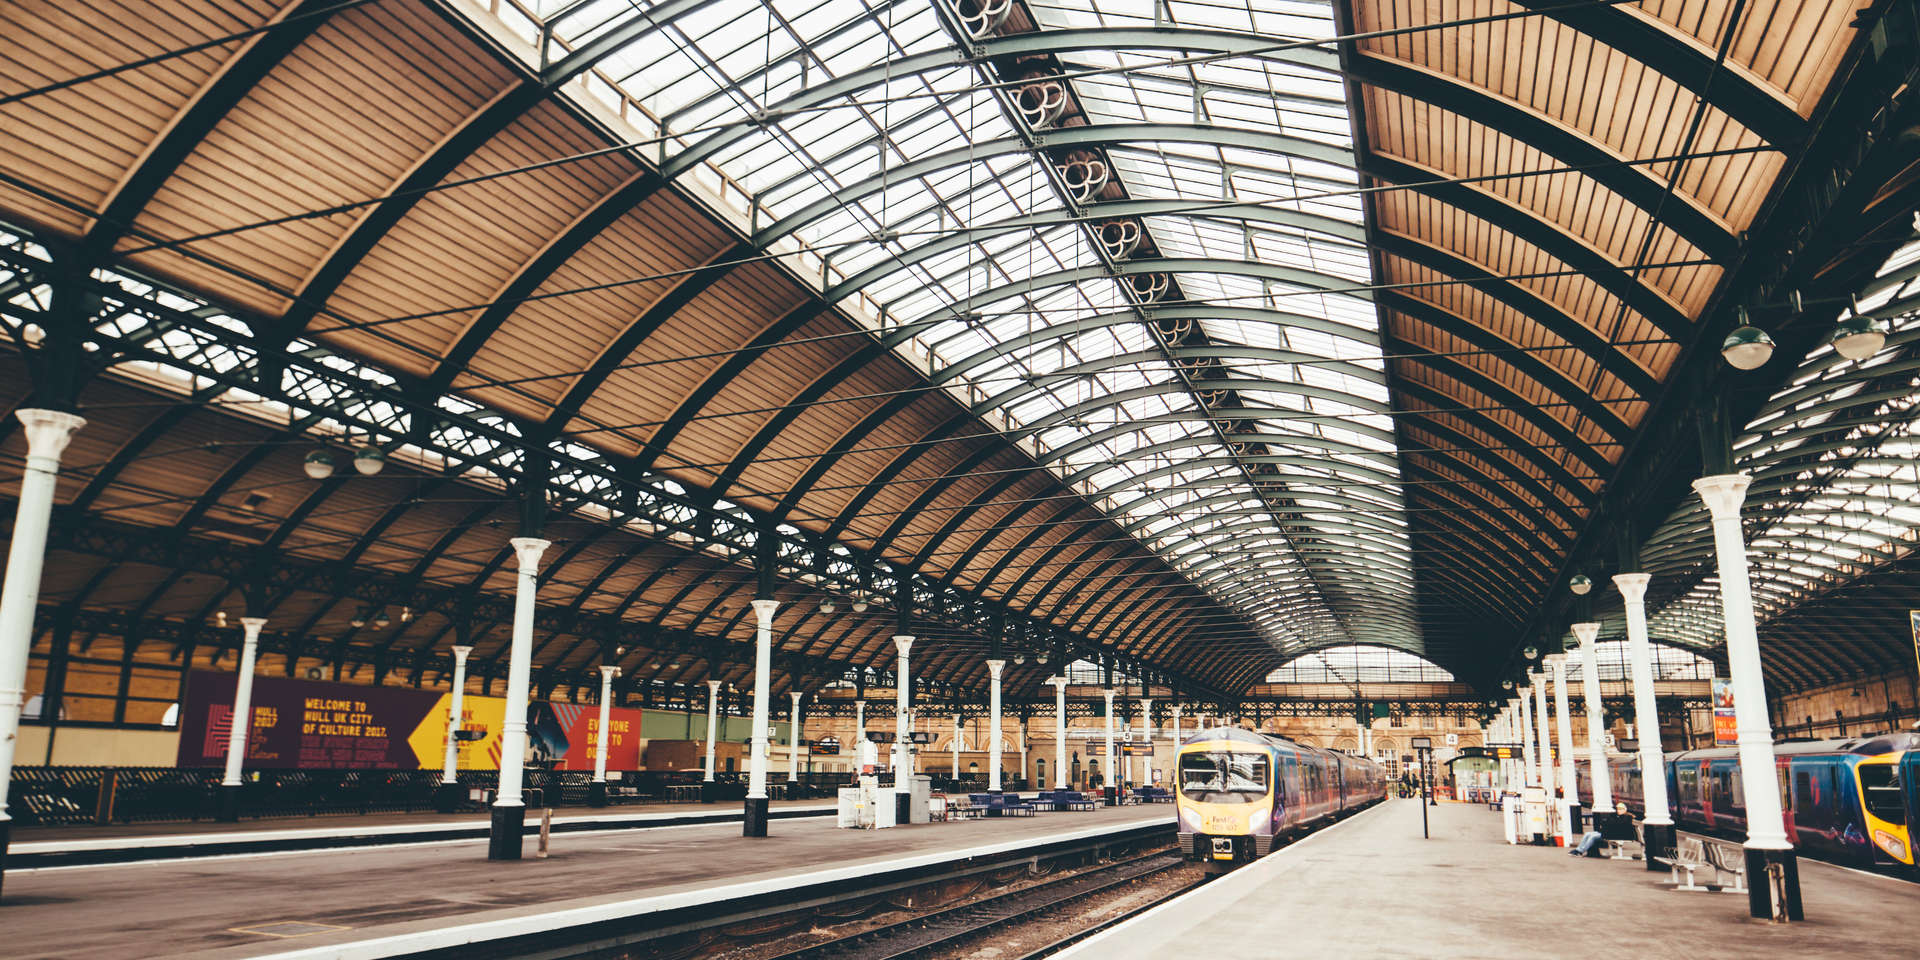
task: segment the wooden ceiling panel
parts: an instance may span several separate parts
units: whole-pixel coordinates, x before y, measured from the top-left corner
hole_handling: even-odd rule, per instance
[[[243,44],[235,43],[158,61],[154,64],[0,105],[0,127],[9,133],[0,143],[0,169],[51,192],[66,204],[11,185],[0,185],[0,206],[72,236],[93,226],[88,212],[100,212],[174,120],[216,76],[242,52]],[[0,60],[9,66],[0,76],[0,96],[22,94],[96,72],[102,64],[131,63],[235,33],[274,16],[275,4],[254,0],[203,8],[107,0],[77,0],[73,2],[12,4],[0,10]]]
[[[192,236],[384,196],[445,136],[513,80],[512,74],[492,58],[482,56],[448,22],[422,7],[400,15],[378,3],[337,13],[226,114],[155,196],[137,223],[144,230],[165,238]],[[331,250],[372,208],[364,207],[342,216],[307,217],[198,242],[189,249],[285,290],[299,290]],[[228,272],[167,250],[134,256],[132,261],[269,314],[282,311],[288,301]]]
[[[1868,0],[1748,0],[1733,43],[1729,49],[1728,64],[1772,89],[1803,116],[1810,116],[1856,36],[1849,24],[1859,12],[1872,6]],[[1645,0],[1626,9],[1680,31],[1710,56],[1719,46],[1731,5],[1723,0],[1711,4],[1697,0]]]
[[[954,415],[953,405],[945,396],[937,393],[926,393],[880,424],[824,473],[819,481],[799,502],[793,521],[812,530],[823,530],[832,519],[843,512],[862,487],[901,457],[916,454],[921,441]]]
[[[722,386],[699,412],[701,429],[684,431],[670,443],[664,465],[710,475],[706,483],[726,472],[727,466],[740,454],[746,443],[795,398],[831,370],[847,349],[839,340],[848,332],[845,323],[837,318],[820,318],[803,325],[774,349],[763,352],[736,377]]]
[[[655,194],[600,233],[550,275],[530,300],[518,305],[469,365],[479,380],[524,379],[530,359],[539,358],[541,380],[517,382],[515,388],[547,405],[556,403],[630,323],[671,290],[690,279],[686,270],[710,262],[731,244],[722,231],[680,197],[664,192]]]
[[[607,155],[430,193],[420,199],[343,281],[328,305],[333,313],[360,322],[401,316],[417,318],[380,329],[419,349],[404,365],[425,372],[449,353],[474,320],[531,258],[557,237],[584,211],[639,171],[620,155]],[[601,147],[603,141],[584,130],[550,100],[532,108],[474,151],[447,179],[456,182],[492,172],[552,161]],[[506,347],[519,353],[519,364],[494,360],[510,378],[550,370],[546,342],[523,342]],[[338,333],[328,337],[365,352],[376,346],[361,337]]]
[[[874,543],[930,485],[949,477],[974,450],[977,441],[946,442],[928,448],[888,484],[877,492],[847,527],[864,542]],[[887,559],[903,563],[911,558],[911,551],[897,543],[882,545]]]
[[[864,418],[901,392],[918,390],[921,382],[904,365],[886,356],[868,364],[807,407],[766,446],[764,450],[741,475],[742,488],[764,494],[760,498],[768,509],[778,503],[834,444]],[[767,361],[780,364],[784,350],[769,351]],[[839,324],[835,321],[808,325],[828,329]]]
[[[1763,145],[1763,140],[1711,104],[1699,104],[1702,124],[1691,146],[1687,140],[1697,102],[1694,93],[1636,57],[1636,51],[1617,50],[1547,16],[1528,16],[1463,28],[1424,31],[1368,39],[1361,44],[1368,52],[1472,85],[1600,144],[1622,158],[1647,159],[1681,153]],[[1687,164],[1678,195],[1744,230],[1767,191],[1751,189],[1753,184],[1770,184],[1782,162],[1779,154],[1698,159]],[[1499,0],[1476,0],[1469,15],[1456,4],[1440,6],[1403,0],[1373,0],[1356,4],[1357,27],[1364,32],[1430,24],[1444,18],[1513,14],[1521,8]],[[1663,182],[1672,173],[1664,163],[1646,168]],[[1740,184],[1744,189],[1724,189],[1727,184]]]

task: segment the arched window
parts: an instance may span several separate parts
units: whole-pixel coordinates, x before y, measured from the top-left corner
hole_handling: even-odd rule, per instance
[[[1266,678],[1267,683],[1313,683],[1450,682],[1455,679],[1451,673],[1412,653],[1387,647],[1364,645],[1347,645],[1323,649],[1297,658],[1272,671]]]

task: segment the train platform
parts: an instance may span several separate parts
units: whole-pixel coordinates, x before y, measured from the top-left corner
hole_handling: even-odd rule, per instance
[[[28,827],[15,829],[9,864],[20,867],[139,861],[144,860],[462,840],[485,839],[490,825],[489,812],[483,810],[449,814],[429,812],[266,818],[227,823],[210,821]],[[710,804],[640,804],[601,808],[576,807],[556,809],[551,828],[554,833],[671,827],[741,821],[741,803],[737,800]],[[837,805],[816,799],[772,802],[770,816],[774,819],[832,816]],[[528,833],[538,833],[538,816],[529,816]]]
[[[1041,851],[1068,844],[1172,832],[1172,807],[1150,805],[910,826],[878,831],[845,830],[823,817],[774,822],[768,839],[743,839],[735,823],[700,825],[660,831],[617,831],[556,836],[549,857],[536,859],[532,840],[522,861],[488,862],[483,840],[355,849],[9,870],[4,915],[8,957],[132,956],[233,958],[285,953],[291,957],[386,958],[470,948],[480,944],[542,942],[566,932],[714,911],[735,902],[762,908],[899,877],[901,885],[957,863],[1019,862]]]
[[[1780,926],[1748,918],[1745,893],[1678,892],[1639,862],[1572,858],[1561,848],[1507,845],[1497,815],[1483,806],[1448,803],[1428,808],[1433,839],[1423,840],[1419,802],[1392,799],[1083,942],[1058,956],[1075,960],[1159,960],[1171,956],[1222,957],[1267,955],[1254,945],[1285,944],[1288,956],[1474,959],[1691,958],[1706,955],[1754,958],[1846,957],[1850,960],[1909,960],[1915,955],[1910,920],[1920,909],[1920,884],[1803,859],[1799,862],[1806,922]]]

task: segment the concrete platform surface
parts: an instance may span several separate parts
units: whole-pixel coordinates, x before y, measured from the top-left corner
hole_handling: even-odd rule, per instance
[[[1459,958],[1463,960],[1627,960],[1704,957],[1875,960],[1913,960],[1920,952],[1913,924],[1920,911],[1920,885],[1801,859],[1806,923],[1781,926],[1748,918],[1745,893],[1680,892],[1661,883],[1666,873],[1649,873],[1641,862],[1569,858],[1561,848],[1509,846],[1502,841],[1498,815],[1478,805],[1444,804],[1429,809],[1433,839],[1422,840],[1419,802],[1393,799],[1056,955],[1062,960],[1165,960],[1170,957],[1225,958]]]
[[[562,910],[582,916],[604,909],[639,912],[650,899],[704,897],[721,885],[798,878],[832,869],[876,870],[911,856],[955,857],[989,845],[1041,843],[1061,834],[1172,821],[1169,806],[1131,806],[1088,813],[1057,813],[868,831],[838,829],[827,817],[773,822],[768,839],[743,839],[736,823],[556,836],[550,858],[534,859],[531,839],[522,862],[486,862],[483,841],[8,871],[0,915],[0,957],[247,957],[318,946],[324,956],[383,956],[393,951],[349,946],[372,941],[405,944],[410,936],[484,924],[533,923]]]
[[[13,832],[13,853],[147,846],[191,845],[218,839],[263,839],[398,834],[490,825],[490,813],[481,811],[447,814],[428,812],[269,818],[231,822],[207,821],[18,827]],[[739,820],[743,812],[740,800],[713,803],[637,804],[602,808],[572,807],[555,809],[554,824],[605,824],[610,826],[664,819],[696,817]],[[771,802],[771,810],[833,811],[837,806],[829,800],[796,800]],[[537,825],[537,816],[529,816],[529,822]]]

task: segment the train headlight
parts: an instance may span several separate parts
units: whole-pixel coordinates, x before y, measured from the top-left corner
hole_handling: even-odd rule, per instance
[[[1874,829],[1873,834],[1875,843],[1896,860],[1903,863],[1909,862],[1907,844],[1899,837],[1880,829]]]

